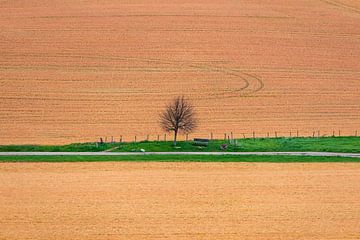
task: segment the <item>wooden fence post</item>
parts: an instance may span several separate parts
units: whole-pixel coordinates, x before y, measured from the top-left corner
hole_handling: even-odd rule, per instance
[[[278,136],[276,130],[275,133],[275,138],[279,137]]]
[[[225,132],[224,134],[224,140],[226,140],[227,139],[226,134]]]
[[[297,129],[297,137],[299,137],[299,131]]]
[[[123,139],[121,134],[120,139],[120,143],[122,143]]]
[[[166,134],[164,134],[164,141],[166,141]]]
[[[255,139],[255,131],[253,131],[253,139]]]
[[[160,139],[159,133],[157,136],[157,141],[161,140]]]
[[[271,137],[270,136],[269,132],[267,132],[267,138]]]
[[[292,136],[292,132],[290,130],[290,139]]]
[[[355,137],[357,137],[357,129],[355,132]]]
[[[213,133],[211,131],[211,140],[213,140]]]
[[[137,138],[135,134],[134,138],[135,142],[137,142]]]

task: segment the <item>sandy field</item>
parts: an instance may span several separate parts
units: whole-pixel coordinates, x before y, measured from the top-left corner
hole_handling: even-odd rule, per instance
[[[206,137],[213,131],[215,137],[222,137],[224,133],[232,131],[238,137],[245,133],[271,134],[288,135],[290,131],[300,130],[300,135],[311,135],[314,130],[328,135],[341,130],[341,135],[352,135],[360,124],[360,0],[230,0],[226,1],[206,0],[134,0],[130,1],[66,0],[1,0],[0,8],[0,144],[19,144],[28,143],[57,144],[75,142],[94,141],[100,137],[115,136],[118,140],[122,134],[124,140],[143,139],[149,134],[152,140],[162,133],[158,126],[158,115],[166,103],[176,95],[184,95],[192,100],[197,109],[200,126],[195,135]]]
[[[341,239],[360,239],[360,165],[353,163],[278,164],[260,163],[0,163],[0,239],[88,239],[257,239],[304,239],[308,240]]]

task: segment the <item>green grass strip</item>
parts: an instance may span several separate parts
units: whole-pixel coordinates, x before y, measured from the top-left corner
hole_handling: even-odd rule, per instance
[[[228,144],[227,152],[263,152],[274,151],[278,152],[295,151],[301,152],[305,151],[328,152],[360,153],[360,137],[321,137],[317,138],[307,137],[303,137],[299,138],[267,138],[245,139],[238,139],[236,145],[230,144],[226,141],[222,140],[217,140],[211,141],[207,147],[195,146],[192,141],[179,141],[176,149],[172,144],[172,142],[156,141],[131,142],[127,143],[107,143],[99,145],[95,143],[80,143],[58,146],[24,145],[8,145],[0,146],[0,152],[33,152],[37,151],[44,152],[98,152],[111,149],[117,152],[138,152],[142,149],[144,149],[148,152],[206,152],[217,152],[222,150],[220,148],[221,144]]]

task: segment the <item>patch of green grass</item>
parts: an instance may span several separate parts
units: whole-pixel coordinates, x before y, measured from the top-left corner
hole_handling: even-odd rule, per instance
[[[128,162],[126,161],[135,162],[268,162],[279,163],[302,162],[360,162],[360,158],[340,157],[322,157],[300,156],[268,156],[246,155],[241,156],[231,155],[220,155],[222,156],[204,155],[133,155],[131,156],[0,156],[0,162],[94,162],[117,161]]]
[[[73,144],[56,146],[48,145],[0,145],[0,152],[94,152],[103,151],[108,149],[111,148],[112,144],[104,144],[96,146],[96,144],[94,143],[75,143]]]
[[[287,151],[291,152],[298,151],[334,152],[355,153],[360,153],[360,137],[324,137],[316,138],[306,137],[302,138],[267,138],[245,139],[238,139],[237,142],[238,142],[237,146],[229,144],[227,141],[221,140],[212,140],[207,147],[202,147],[196,146],[190,141],[179,141],[176,149],[170,141],[166,142],[162,141],[158,142],[154,141],[132,142],[128,143],[107,143],[99,145],[92,143],[73,144],[58,146],[17,145],[0,146],[0,152],[10,151],[21,152],[32,152],[36,151],[43,152],[98,152],[118,147],[118,148],[113,151],[120,152],[139,152],[141,148],[148,152],[172,152],[176,151],[181,152],[211,152],[222,151],[219,146],[222,144],[228,144],[227,152],[253,152],[258,151],[262,152],[275,151],[282,152]]]

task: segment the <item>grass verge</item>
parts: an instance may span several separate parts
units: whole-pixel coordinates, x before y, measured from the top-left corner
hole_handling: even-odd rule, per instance
[[[299,138],[267,138],[245,139],[238,139],[236,146],[223,140],[212,140],[207,147],[202,147],[196,146],[190,141],[179,141],[176,149],[172,144],[172,142],[156,141],[131,142],[127,143],[107,143],[99,145],[95,143],[91,143],[73,144],[58,146],[21,145],[14,145],[0,146],[0,152],[33,152],[37,151],[42,152],[98,152],[116,148],[112,151],[123,152],[138,152],[142,149],[144,149],[148,152],[172,152],[176,151],[191,152],[214,152],[221,151],[220,146],[222,144],[228,144],[228,152],[233,152],[274,151],[282,152],[285,151],[306,151],[329,152],[360,153],[360,137],[321,137],[317,138],[305,137]]]
[[[208,155],[207,156],[203,155],[138,155],[134,156],[0,156],[0,162],[103,162],[110,161],[117,162],[115,161],[132,162],[272,162],[277,163],[306,162],[360,162],[360,158],[340,157],[323,157],[301,156],[268,156],[246,155],[241,156],[229,155],[216,156]]]

